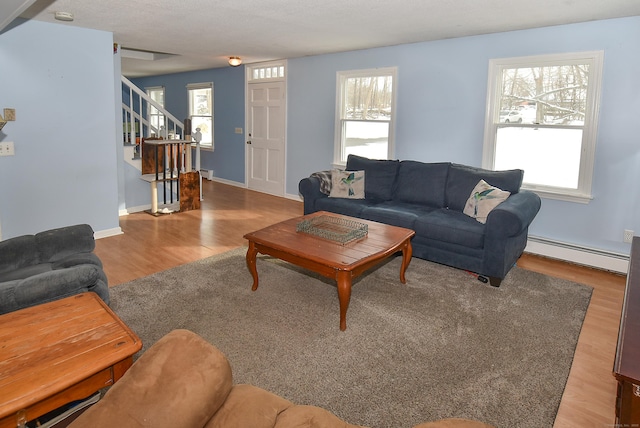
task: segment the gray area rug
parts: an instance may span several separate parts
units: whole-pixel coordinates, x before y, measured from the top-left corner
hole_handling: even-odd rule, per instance
[[[112,309],[142,338],[145,349],[176,327],[194,331],[223,351],[231,362],[235,383],[251,383],[298,403],[322,406],[351,423],[375,427],[409,427],[419,423],[447,417],[465,417],[501,427],[552,427],[563,392],[592,290],[586,286],[513,267],[499,289],[480,282],[466,272],[414,258],[407,270],[407,285],[399,283],[400,257],[393,258],[355,281],[347,317],[347,331],[340,332],[338,298],[334,282],[273,258],[259,255],[257,265],[260,282],[258,290],[251,292],[252,278],[245,264],[244,247],[111,288]]]

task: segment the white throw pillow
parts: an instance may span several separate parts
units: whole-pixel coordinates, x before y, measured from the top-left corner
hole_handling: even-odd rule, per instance
[[[331,178],[332,184],[329,197],[338,198],[361,199],[365,199],[364,184],[365,184],[364,171],[352,171],[332,170]]]
[[[481,223],[486,223],[487,217],[494,208],[510,196],[510,192],[502,190],[489,184],[483,180],[480,180],[473,190],[465,205],[463,213],[474,218]]]

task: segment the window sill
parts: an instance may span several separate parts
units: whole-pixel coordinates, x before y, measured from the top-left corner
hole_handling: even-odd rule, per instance
[[[590,203],[593,198],[593,196],[589,194],[575,193],[567,193],[559,191],[543,190],[536,188],[523,185],[522,189],[531,191],[537,194],[542,198],[549,199],[586,204]]]

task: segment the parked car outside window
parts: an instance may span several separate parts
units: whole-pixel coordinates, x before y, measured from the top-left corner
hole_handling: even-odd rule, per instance
[[[521,115],[519,111],[513,110],[503,110],[501,111],[500,112],[499,121],[502,123],[522,123],[523,120]]]

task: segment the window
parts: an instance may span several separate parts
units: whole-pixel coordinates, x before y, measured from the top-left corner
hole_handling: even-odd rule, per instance
[[[201,148],[210,149],[214,149],[213,132],[213,83],[200,83],[198,84],[191,84],[187,85],[189,102],[189,116],[191,120],[193,134],[197,128],[199,128],[202,135],[201,144]]]
[[[500,170],[517,168],[525,170],[523,188],[534,190],[544,197],[587,203],[591,198],[591,185],[597,130],[597,122],[603,58],[602,52],[581,53],[492,60],[489,69],[488,109],[486,117],[483,164],[485,168]]]
[[[153,105],[149,104],[149,107],[147,111],[148,116],[147,119],[151,127],[150,134],[153,133],[157,135],[161,135],[160,130],[162,126],[166,126],[165,122],[165,118],[163,114]],[[164,107],[164,103],[165,87],[149,87],[151,88],[146,88],[146,92],[149,97],[158,104],[162,107]]]
[[[283,79],[285,75],[285,66],[277,64],[276,65],[262,66],[252,67],[251,72],[251,81],[274,79]]]
[[[395,108],[396,68],[366,70],[338,72],[337,83],[336,133],[335,137],[334,164],[344,164],[349,153],[374,159],[393,159],[394,148],[393,143]]]

